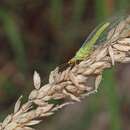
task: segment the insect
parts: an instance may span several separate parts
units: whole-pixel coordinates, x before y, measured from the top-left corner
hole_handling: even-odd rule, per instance
[[[107,22],[105,23],[99,27],[95,29],[94,28],[94,32],[93,30],[92,32],[85,41],[82,46],[76,53],[74,57],[68,61],[68,64],[72,64],[77,62],[75,61],[79,61],[83,60],[90,55],[91,51],[92,51],[94,46],[99,38],[102,34],[108,27],[110,24],[110,22]]]

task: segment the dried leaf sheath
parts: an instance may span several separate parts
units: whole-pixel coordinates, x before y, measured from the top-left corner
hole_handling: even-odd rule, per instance
[[[102,78],[102,73],[105,69],[110,68],[115,64],[113,63],[126,63],[130,62],[130,40],[129,35],[130,29],[129,27],[130,19],[128,16],[128,18],[123,21],[122,21],[114,28],[115,32],[111,40],[103,44],[100,44],[92,53],[89,58],[81,62],[77,65],[76,65],[72,68],[67,68],[63,72],[59,72],[58,68],[51,72],[49,78],[49,83],[42,86],[41,85],[41,80],[40,76],[36,71],[34,74],[34,83],[35,89],[29,94],[29,98],[27,102],[25,104],[21,105],[21,99],[20,97],[16,104],[14,112],[6,117],[4,121],[0,124],[0,130],[34,130],[32,126],[41,122],[42,121],[37,119],[48,116],[53,115],[56,110],[60,109],[65,106],[73,103],[79,101],[81,101],[84,97],[94,93],[97,92],[100,83]],[[48,103],[48,102],[53,99],[53,100],[64,99],[62,103],[58,104]],[[37,104],[35,108],[34,109],[33,104]],[[111,31],[109,34],[110,35]]]

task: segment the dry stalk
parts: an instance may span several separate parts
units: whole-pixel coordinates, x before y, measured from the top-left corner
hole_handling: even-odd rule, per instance
[[[0,125],[0,130],[34,130],[31,126],[38,124],[42,121],[43,117],[47,117],[54,114],[54,112],[63,107],[69,104],[71,104],[75,102],[80,102],[82,98],[89,95],[94,93],[97,92],[100,83],[102,78],[102,73],[105,69],[110,68],[117,63],[126,63],[130,62],[130,37],[129,39],[130,33],[130,17],[127,17],[109,31],[106,41],[104,44],[100,44],[92,53],[88,58],[78,64],[71,67],[66,68],[64,71],[60,72],[58,67],[53,71],[50,74],[49,79],[49,83],[42,86],[41,85],[41,79],[38,73],[35,70],[34,77],[34,86],[35,88],[29,95],[28,101],[25,104],[21,105],[21,101],[22,97],[19,98],[15,105],[13,113],[8,115],[5,119]],[[53,102],[49,102],[53,100],[62,100],[64,101],[60,104],[54,104]]]

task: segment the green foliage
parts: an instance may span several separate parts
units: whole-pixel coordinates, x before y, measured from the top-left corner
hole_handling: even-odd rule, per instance
[[[6,10],[0,9],[0,20],[2,23],[6,34],[9,40],[9,43],[14,53],[15,59],[16,62],[19,67],[20,67],[21,71],[26,72],[27,67],[27,63],[25,54],[24,45],[21,37],[22,37],[19,31],[17,24],[14,19],[12,15]]]
[[[102,86],[106,88],[104,89],[106,94],[107,100],[106,102],[108,111],[110,116],[110,120],[111,130],[121,130],[121,117],[119,109],[121,107],[119,103],[119,97],[117,93],[117,87],[115,78],[114,73],[114,69],[110,70],[108,70],[104,72],[103,76],[104,78]]]
[[[86,4],[86,0],[74,0],[74,2],[73,6],[74,4],[73,9],[73,13],[72,20],[73,24],[74,24],[78,25],[82,20],[83,15],[85,10]],[[89,0],[87,0],[87,1],[88,1]]]
[[[126,13],[126,9],[130,7],[129,2],[129,0],[116,0],[116,4],[115,2],[116,6],[116,8],[115,8],[117,13],[123,14]]]
[[[95,6],[96,10],[95,11],[97,22],[103,22],[101,21],[105,20],[109,13],[108,11],[107,0],[95,0]]]
[[[51,11],[50,9],[51,13],[51,23],[55,25],[56,26],[61,26],[63,21],[63,14],[62,16],[63,8],[63,0],[50,0],[50,7]]]
[[[119,115],[120,111],[119,113],[119,102],[118,100],[119,98],[116,92],[116,83],[115,79],[114,72],[113,70],[109,70],[105,72],[103,76],[103,85],[101,86],[105,87],[105,90],[107,98],[107,107],[109,112],[110,118],[110,126],[111,130],[118,130],[116,129],[120,130],[121,128],[121,119]],[[96,1],[96,12],[97,20],[98,22],[103,20],[108,16],[109,12],[107,5],[107,1],[101,0],[100,2],[97,0]]]

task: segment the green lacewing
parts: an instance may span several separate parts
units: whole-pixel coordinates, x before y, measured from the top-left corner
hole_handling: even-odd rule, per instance
[[[115,16],[117,17],[113,17],[111,18],[106,22],[102,24],[101,24],[90,33],[90,34],[81,47],[76,53],[74,57],[68,61],[68,64],[72,64],[78,62],[76,61],[81,61],[88,57],[91,53],[91,52],[94,48],[97,43],[103,43],[107,40],[109,40],[113,37],[111,35],[110,39],[107,39],[107,38],[109,31],[112,31],[110,30],[114,29],[113,35],[114,35],[116,28],[116,27],[119,23],[127,18],[127,16],[119,16],[121,17]]]
[[[69,64],[76,63],[76,61],[80,61],[85,59],[86,57],[90,55],[91,51],[96,43],[97,43],[97,41],[103,33],[108,27],[110,24],[110,22],[107,22],[92,31],[92,33],[90,33],[90,34],[83,44],[81,48],[77,51],[74,57],[70,60],[69,60],[68,64],[69,62]]]

